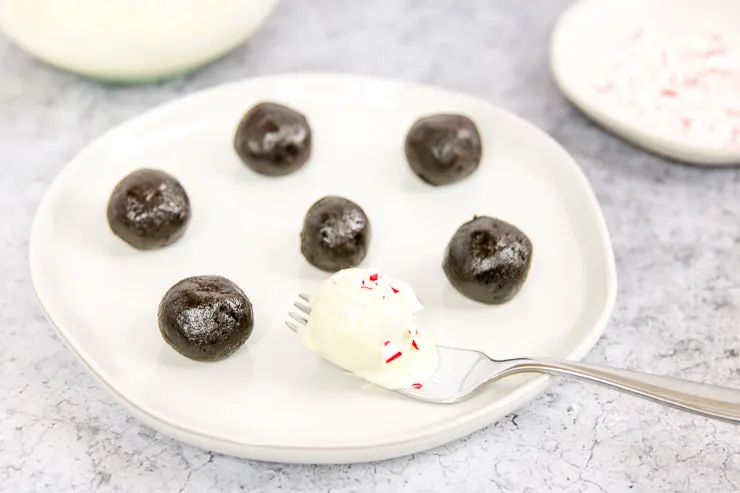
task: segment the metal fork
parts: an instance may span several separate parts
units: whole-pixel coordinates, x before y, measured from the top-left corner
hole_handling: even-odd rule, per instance
[[[523,358],[496,361],[480,351],[442,346],[438,346],[439,364],[435,374],[418,389],[414,388],[397,389],[399,393],[423,401],[442,404],[458,402],[470,396],[483,385],[514,374],[533,372],[572,377],[599,384],[675,408],[708,417],[740,424],[740,390],[732,388],[620,369],[555,359]],[[311,312],[310,297],[301,293],[294,305],[301,313],[289,312],[291,320],[285,324],[296,333],[300,327],[296,324],[306,325]]]

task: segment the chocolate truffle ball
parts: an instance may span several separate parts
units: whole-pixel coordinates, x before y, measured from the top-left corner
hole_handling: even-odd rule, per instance
[[[137,249],[146,250],[159,248],[174,243],[184,234],[190,218],[190,202],[185,190],[176,178],[160,170],[148,169],[140,169],[123,178],[115,187],[111,194],[107,207],[107,220],[113,233]]]
[[[362,209],[356,203],[341,197],[329,196],[321,199],[310,208],[305,217],[303,228],[301,232],[301,252],[309,263],[322,270],[332,272],[359,265],[366,255],[371,236],[370,222]]]
[[[169,289],[160,302],[158,313],[158,321],[161,334],[165,341],[180,354],[197,361],[217,361],[228,357],[246,342],[252,332],[254,321],[252,304],[242,290],[230,280],[219,276],[196,276],[181,280]]]
[[[478,168],[482,153],[481,139],[475,123],[467,116],[450,114],[440,114],[421,118],[413,125],[408,133],[405,144],[406,156],[412,170],[424,181],[436,187],[458,181],[470,175]]]
[[[477,217],[461,226],[452,237],[447,247],[443,264],[444,271],[451,284],[463,295],[478,302],[489,304],[499,304],[511,300],[519,291],[527,278],[532,258],[532,244],[528,237],[516,227],[499,219],[482,216]]]
[[[298,112],[286,106],[269,102],[264,102],[256,105],[246,113],[237,127],[234,143],[236,152],[247,166],[258,173],[269,176],[281,176],[294,172],[303,166],[310,157],[312,134],[306,118]]]

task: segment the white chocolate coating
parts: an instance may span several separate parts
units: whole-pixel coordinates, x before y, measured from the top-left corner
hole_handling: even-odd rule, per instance
[[[428,379],[438,367],[438,356],[435,344],[416,324],[416,314],[423,308],[421,303],[409,285],[389,277],[375,269],[352,268],[338,272],[325,281],[312,300],[312,311],[306,326],[299,331],[303,344],[310,350],[338,366],[370,382],[389,389],[405,388]]]

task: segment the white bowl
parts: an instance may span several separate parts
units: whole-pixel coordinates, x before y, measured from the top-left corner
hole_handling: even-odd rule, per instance
[[[116,83],[137,83],[163,79],[193,70],[223,56],[244,42],[264,21],[276,4],[276,0],[180,0],[176,2],[160,0],[7,0],[0,0],[0,30],[15,44],[33,56],[53,66],[90,77]]]
[[[707,145],[694,145],[680,139],[667,138],[657,134],[653,128],[628,121],[613,112],[594,91],[594,85],[601,74],[603,59],[615,42],[636,26],[644,26],[655,31],[672,32],[685,29],[707,30],[721,33],[740,50],[740,31],[736,28],[740,17],[740,2],[733,0],[625,0],[616,1],[582,0],[573,4],[558,20],[551,37],[550,62],[554,79],[566,97],[596,122],[628,141],[648,151],[680,161],[703,165],[730,165],[740,163],[740,150],[726,150]]]
[[[616,288],[615,266],[608,233],[597,201],[577,164],[552,138],[518,117],[473,98],[431,87],[352,76],[293,75],[262,78],[217,87],[169,104],[119,126],[92,143],[61,172],[41,202],[34,221],[30,243],[30,270],[39,301],[60,335],[95,377],[140,420],[182,441],[219,452],[263,460],[312,463],[368,461],[409,454],[459,438],[506,415],[542,391],[547,376],[512,377],[491,385],[472,399],[455,405],[429,405],[368,385],[308,352],[284,323],[298,292],[313,292],[326,275],[309,266],[299,251],[299,234],[305,212],[315,200],[332,193],[353,198],[368,213],[374,236],[364,266],[375,266],[411,284],[425,304],[420,323],[442,344],[480,349],[500,358],[530,355],[581,359],[597,341],[612,309]],[[170,286],[188,275],[222,274],[240,285],[254,303],[256,326],[246,345],[225,361],[211,364],[193,362],[175,352],[160,337],[156,317],[159,300]],[[533,265],[522,291],[506,305],[488,306],[469,301],[450,287],[441,266],[445,246],[457,227],[477,213],[497,216],[520,227],[534,243]],[[178,177],[190,195],[193,214],[189,229],[177,243],[161,250],[144,252],[133,249],[109,232],[105,212],[109,192],[123,176],[140,167],[159,167]],[[281,101],[306,114],[314,134],[312,159],[299,171],[281,178],[262,177],[245,167],[233,152],[232,135],[241,116],[251,105],[264,100]],[[482,166],[466,180],[439,189],[425,184],[410,170],[402,149],[406,133],[418,116],[438,112],[462,112],[477,121],[484,145]]]

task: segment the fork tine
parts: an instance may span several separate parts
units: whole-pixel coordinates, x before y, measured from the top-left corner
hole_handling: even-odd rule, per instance
[[[292,319],[298,322],[302,325],[306,325],[308,321],[306,318],[294,312],[290,312],[289,315]]]
[[[294,305],[295,307],[304,313],[308,315],[310,315],[311,311],[310,307],[304,304],[299,302],[295,302]]]
[[[309,320],[302,315],[310,315],[311,309],[309,305],[295,301],[294,305],[302,314],[291,312],[289,314],[290,318],[294,320],[297,324],[291,321],[285,321],[286,326],[295,332],[298,332],[300,326],[305,326]],[[304,293],[300,293],[299,298],[307,303],[310,303],[310,297]]]

